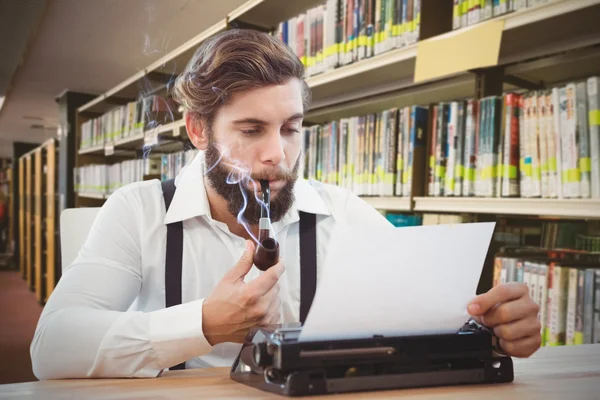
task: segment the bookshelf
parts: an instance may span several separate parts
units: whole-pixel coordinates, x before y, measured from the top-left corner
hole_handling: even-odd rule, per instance
[[[18,160],[19,176],[18,190],[19,200],[19,247],[19,268],[22,279],[27,279],[26,270],[26,253],[25,249],[26,247],[26,237],[25,222],[26,214],[25,191],[25,158],[21,156]]]
[[[13,236],[13,216],[12,212],[13,208],[13,197],[12,192],[13,188],[12,184],[13,180],[12,173],[13,175],[12,160],[9,158],[2,158],[0,161],[0,190],[3,200],[4,214],[1,221],[2,225],[0,233],[0,239],[2,246],[0,253],[1,258],[0,263],[2,267],[9,266],[13,251],[12,234]]]
[[[14,187],[13,176],[13,167],[9,167],[6,171],[7,179],[6,185],[8,191],[7,195],[8,207],[8,225],[7,248],[7,253],[12,255],[14,251],[14,215],[15,209],[14,204],[13,185]]]
[[[600,74],[600,34],[596,26],[600,16],[600,0],[534,0],[501,2],[509,8],[518,3],[529,6],[496,14],[483,21],[477,21],[485,7],[477,11],[478,1],[421,0],[419,13],[396,25],[376,32],[373,42],[384,50],[361,57],[361,37],[350,38],[344,35],[338,43],[317,43],[317,50],[305,48],[299,56],[307,66],[307,82],[312,91],[313,102],[305,118],[306,135],[315,130],[319,139],[323,131],[344,120],[376,114],[375,121],[381,120],[380,114],[391,109],[400,110],[420,105],[429,113],[420,127],[424,137],[415,146],[408,165],[400,174],[391,162],[393,181],[401,175],[402,195],[377,195],[377,188],[359,186],[359,195],[376,209],[391,212],[418,214],[470,214],[482,219],[516,218],[553,221],[559,219],[597,222],[600,218],[600,197],[549,195],[538,194],[518,196],[474,193],[464,196],[450,196],[431,193],[430,180],[435,174],[430,170],[431,146],[434,135],[433,111],[442,103],[474,100],[479,102],[491,97],[502,98],[509,92],[526,97],[530,93],[567,85]],[[111,121],[116,110],[146,96],[169,97],[172,81],[185,67],[198,45],[212,35],[234,27],[257,29],[283,36],[281,26],[292,27],[291,19],[311,9],[311,18],[321,22],[322,10],[317,7],[336,1],[303,1],[251,0],[226,15],[214,26],[200,27],[198,35],[155,62],[78,108],[76,116],[75,169],[85,175],[85,182],[76,183],[76,207],[101,206],[114,188],[106,182],[112,172],[107,167],[119,169],[126,161],[146,159],[149,152],[160,157],[177,155],[189,145],[181,115],[176,108],[171,108],[172,118],[154,118],[158,125],[144,124],[134,129],[112,128],[100,135],[90,134],[90,123],[106,117]],[[440,41],[457,46],[472,31],[484,24],[502,24],[497,62],[482,66],[477,65],[419,81],[415,80],[415,70],[422,55],[425,41]],[[456,3],[476,21],[465,26],[463,15],[459,28],[454,25]],[[156,178],[156,167],[137,167],[136,180]],[[374,175],[380,164],[370,164],[360,179],[385,180]],[[334,68],[322,68],[332,50],[339,64]],[[315,174],[316,180],[338,175],[338,170]],[[487,260],[484,273],[490,280],[493,267]],[[107,165],[106,171],[95,171],[95,166]],[[441,55],[438,62],[442,66],[448,59]],[[391,38],[402,45],[389,45]],[[139,87],[149,88],[145,93],[139,93]],[[102,184],[89,183],[97,178]],[[418,37],[410,39],[416,31]]]
[[[19,263],[22,278],[27,282],[29,288],[35,293],[37,301],[41,304],[45,303],[55,286],[60,276],[60,263],[58,259],[60,253],[57,248],[58,225],[56,219],[58,203],[57,194],[57,155],[58,147],[56,139],[50,139],[19,157],[17,162],[20,170],[19,192],[22,205],[19,209],[20,239],[19,248],[20,252]]]

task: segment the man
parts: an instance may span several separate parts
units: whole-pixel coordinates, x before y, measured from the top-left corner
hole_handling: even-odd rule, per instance
[[[230,366],[249,327],[299,321],[300,285],[299,214],[316,214],[317,260],[322,260],[333,229],[338,223],[370,225],[388,229],[390,225],[377,211],[343,188],[297,179],[302,145],[301,124],[310,99],[301,62],[285,45],[270,36],[250,30],[230,30],[206,39],[176,83],[174,95],[185,111],[185,123],[191,142],[202,151],[177,177],[175,193],[167,211],[160,182],[155,180],[131,184],[115,192],[101,209],[78,256],[61,279],[43,311],[31,347],[34,374],[40,379],[94,377],[155,377],[168,368],[185,362],[187,368],[210,366]],[[476,298],[468,312],[496,331],[507,354],[526,357],[540,346],[538,308],[523,285],[511,284],[498,287]],[[262,193],[258,184],[261,178],[270,182],[272,231],[280,244],[280,261],[264,273],[252,265]],[[167,226],[182,221],[183,237],[181,304],[165,307],[165,275]],[[318,263],[317,278],[323,267]]]

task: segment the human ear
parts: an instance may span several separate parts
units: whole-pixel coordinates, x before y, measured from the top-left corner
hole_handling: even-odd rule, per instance
[[[202,150],[206,150],[209,142],[208,132],[205,128],[205,123],[199,118],[191,114],[186,112],[184,116],[185,120],[186,129],[189,137],[192,143],[197,149]]]

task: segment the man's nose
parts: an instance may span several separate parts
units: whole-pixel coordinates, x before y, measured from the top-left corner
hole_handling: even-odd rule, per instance
[[[265,140],[261,144],[260,152],[261,156],[261,162],[266,164],[277,165],[281,163],[285,158],[283,143],[280,132],[276,131],[277,132],[271,132],[265,136]]]

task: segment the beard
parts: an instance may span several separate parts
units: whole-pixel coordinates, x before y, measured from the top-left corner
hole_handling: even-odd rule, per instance
[[[262,205],[256,198],[257,194],[245,187],[246,180],[238,178],[236,171],[228,168],[222,160],[220,152],[213,143],[209,143],[205,153],[205,158],[207,170],[206,175],[213,189],[227,202],[228,210],[236,218],[246,203],[245,209],[241,216],[250,225],[255,225],[259,223]],[[292,171],[288,173],[279,171],[275,172],[267,172],[260,174],[250,174],[250,184],[254,179],[256,187],[260,187],[259,179],[284,180],[285,184],[275,195],[271,194],[269,213],[272,222],[277,222],[288,212],[295,199],[293,191],[297,179],[300,157],[299,157]]]

